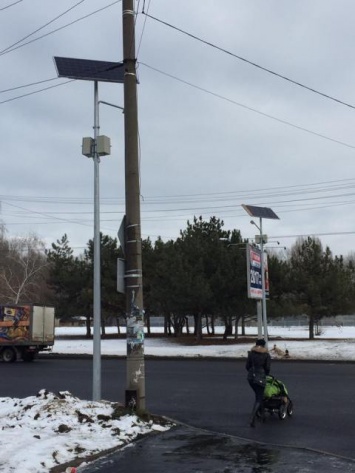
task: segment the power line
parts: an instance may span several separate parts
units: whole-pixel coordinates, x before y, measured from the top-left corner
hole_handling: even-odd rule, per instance
[[[144,66],[154,71],[171,78],[177,81],[201,91],[209,94],[215,97],[228,102],[232,104],[266,117],[283,124],[297,129],[313,135],[336,143],[355,150],[355,146],[327,136],[292,123],[261,111],[216,93],[192,83],[173,75],[160,70],[145,63],[139,61],[139,64]]]
[[[313,131],[266,113],[265,113],[229,98],[211,91],[173,75],[160,70],[143,62],[138,63],[154,71],[171,78],[177,81],[196,89],[245,109],[288,126],[341,145],[355,150],[355,146],[350,144]],[[74,79],[57,85],[48,87],[32,92],[11,98],[0,102],[0,105],[9,102],[45,91],[65,84],[74,80]],[[22,88],[57,79],[57,78],[50,79],[41,81],[34,83],[0,91],[1,93],[13,90],[17,88]],[[117,1],[109,5],[110,6],[123,0],[117,0]],[[49,33],[37,39],[39,39],[52,33]],[[26,43],[18,47],[24,46],[30,43]],[[93,14],[93,13],[82,18],[82,19]],[[95,11],[95,13],[103,9]],[[13,49],[7,52],[13,51]],[[63,27],[59,29],[65,28]]]
[[[147,16],[145,16],[145,20],[144,21],[140,38],[138,46],[137,51],[136,57],[138,58],[139,53],[142,42],[143,37],[146,25],[146,22]],[[144,15],[145,11],[144,9],[145,7],[145,0],[144,0],[142,8],[142,12]],[[150,8],[151,0],[149,0],[149,2],[147,8],[147,14]]]
[[[235,217],[242,217],[243,215],[239,209],[240,205],[235,203],[232,205],[226,205],[222,204],[218,206],[198,207],[195,206],[186,208],[177,207],[173,209],[168,209],[164,208],[153,210],[142,208],[143,221],[161,221],[163,215],[165,221],[170,220],[178,220],[191,218],[191,214],[219,214],[220,218]],[[302,199],[294,199],[281,201],[278,199],[272,202],[277,208],[281,207],[278,211],[278,213],[300,212],[328,208],[341,205],[354,205],[354,200],[350,200],[338,202],[329,202],[325,205],[321,205],[310,207],[313,203],[310,201],[319,200],[338,199],[339,197],[350,196],[354,194],[336,194],[338,195],[315,197],[305,197]],[[352,179],[345,179],[343,180],[317,183],[313,183],[308,185],[291,186],[292,190],[288,194],[277,192],[273,195],[270,191],[280,189],[280,187],[265,189],[269,194],[255,196],[253,191],[248,191],[253,195],[247,196],[244,191],[241,197],[238,192],[233,195],[228,194],[224,199],[251,199],[271,197],[277,197],[281,195],[290,195],[299,193],[298,188],[303,189],[303,194],[307,193],[336,191],[341,188],[340,184],[344,183],[343,187],[347,188]],[[91,199],[61,198],[32,197],[8,196],[0,196],[7,204],[9,200],[16,201],[36,202],[49,204],[58,203],[67,205],[71,204],[75,205],[92,204]],[[71,211],[49,212],[45,213],[13,205],[12,206],[26,212],[26,217],[30,218],[31,214],[40,215],[49,220],[37,224],[59,223],[64,221],[81,225],[91,225],[87,219],[77,219],[74,221],[64,217],[60,219],[54,216],[59,214],[66,215],[72,215],[78,213]],[[124,214],[123,210],[115,211],[103,211],[102,214]],[[321,187],[315,190],[313,186],[318,186],[330,183],[334,187]],[[117,204],[117,199],[108,199],[108,205]],[[104,219],[103,222],[117,222],[117,218],[112,219]],[[23,214],[15,214],[11,217],[20,217],[23,224]],[[229,210],[233,210],[233,215],[224,213]],[[20,222],[12,222],[11,225],[16,225],[22,223]],[[209,199],[215,201],[214,193]],[[93,212],[78,212],[81,214],[89,214]],[[295,208],[289,208],[293,205],[302,205]],[[265,200],[257,203],[261,205],[265,204]],[[177,212],[184,212],[184,214],[176,215]],[[286,189],[286,187],[281,187],[281,189]],[[148,201],[146,205],[151,205]],[[52,222],[53,217],[56,221]],[[308,205],[305,201],[309,201]],[[281,209],[286,206],[287,208]]]
[[[303,237],[326,236],[333,236],[348,235],[355,234],[355,231],[346,231],[340,232],[309,232],[305,234],[279,235],[271,235],[270,239],[297,238]],[[71,220],[63,218],[54,217],[56,221],[36,222],[32,222],[31,225],[38,224],[42,225],[45,224],[63,223],[63,222],[81,225],[86,226],[92,226],[92,223],[87,220]],[[35,211],[18,206],[10,204],[8,202],[4,202],[8,205],[18,208],[27,212],[34,213],[41,216],[48,218],[53,218],[52,216],[46,213],[40,212]],[[13,225],[22,224],[23,226],[23,220],[22,222],[6,223],[6,225]],[[160,235],[155,235],[167,239],[173,239],[173,237],[164,236]],[[113,220],[103,220],[103,222],[110,222],[112,221],[117,222],[117,219]],[[152,219],[143,218],[144,221],[149,220],[151,221]],[[114,230],[107,228],[106,231],[114,231]],[[161,220],[161,217],[156,218]],[[166,220],[172,220],[167,218]],[[181,216],[185,218],[186,216]],[[186,217],[188,218],[191,216]]]
[[[300,195],[332,192],[345,189],[354,189],[354,183],[350,184],[313,188],[306,188],[302,186],[278,187],[275,188],[255,190],[255,192],[249,191],[243,191],[224,193],[199,194],[188,196],[189,198],[185,196],[177,196],[173,199],[169,200],[169,196],[163,197],[156,199],[147,197],[144,202],[144,205],[161,205],[162,201],[167,205],[171,205],[176,203],[177,200],[180,203],[209,202],[207,201],[219,202],[228,200],[232,200],[250,198],[246,193],[252,193],[254,199],[288,196],[291,195]]]
[[[54,77],[54,78],[43,80],[27,84],[10,88],[8,89],[0,90],[0,94],[3,93],[5,93],[23,88],[29,87],[34,85],[38,85],[43,83],[48,82],[55,80],[59,80],[59,78],[58,77]]]
[[[2,11],[11,7],[23,1],[24,0],[19,0],[17,1],[12,3],[4,7],[0,8],[0,11]]]
[[[35,91],[8,99],[1,101],[0,100],[0,105],[5,103],[9,102],[22,98],[36,94],[47,90],[51,89],[67,84],[67,83],[75,81],[77,79],[72,79],[62,83],[51,86]]]
[[[86,224],[81,221],[70,220],[58,217],[54,217],[49,214],[41,212],[35,211],[19,206],[12,204],[11,204],[8,202],[4,202],[5,204],[10,206],[16,208],[20,209],[26,212],[35,213],[35,214],[49,218],[54,218],[56,221],[63,222],[78,224],[86,226],[88,225]]]
[[[74,24],[85,19],[110,7],[116,4],[121,2],[123,0],[117,0],[112,3],[93,12],[77,19],[63,26],[49,32],[43,35],[33,39],[27,42],[17,46],[10,49],[8,49],[1,53],[0,56],[6,54],[7,54],[27,45],[32,43],[57,32]]]
[[[276,186],[257,189],[250,189],[234,191],[204,193],[161,195],[149,196],[144,199],[144,203],[157,203],[153,201],[160,198],[165,204],[169,198],[176,198],[180,202],[182,198],[189,197],[193,198],[206,197],[214,201],[219,197],[227,199],[242,199],[249,198],[249,193],[256,198],[260,198],[272,195],[285,195],[285,192],[280,193],[280,191],[292,190],[286,194],[291,195],[301,193],[325,192],[355,187],[355,178],[342,179],[326,181],[313,182],[305,184],[297,184],[290,186]],[[88,204],[92,205],[92,198],[78,197],[63,197],[35,196],[0,194],[0,201],[12,201],[33,202],[53,204],[83,205]],[[116,205],[120,203],[124,204],[124,199],[120,199],[115,197],[101,197],[102,204],[107,205]],[[267,191],[267,194],[259,195]],[[154,199],[152,202],[148,199]]]
[[[290,186],[279,186],[248,190],[238,190],[237,193],[242,194],[253,192],[253,193],[266,191],[288,189],[300,188],[307,192],[307,188],[316,186],[334,184],[343,183],[347,183],[346,185],[355,186],[355,178],[347,178],[345,179],[318,182],[306,184],[297,184]],[[207,193],[187,194],[171,195],[153,196],[156,198],[160,197],[165,200],[171,197],[183,197],[206,196],[213,196],[235,194],[237,191],[228,191],[226,192]]]
[[[202,39],[190,33],[167,22],[166,22],[144,12],[141,13],[152,19],[173,29],[194,39],[211,47],[227,54],[233,57],[251,65],[266,72],[296,85],[328,99],[353,109],[355,109],[355,106],[329,95],[319,91],[315,89],[285,76],[269,69],[231,52],[212,43]]]
[[[22,42],[31,36],[43,29],[47,26],[63,16],[67,13],[75,8],[86,0],[80,0],[80,1],[53,19],[42,26],[31,33],[27,35],[18,41],[9,46],[1,51],[0,50],[0,54],[12,48],[18,44]]]
[[[188,216],[192,213],[194,214],[209,213],[221,213],[232,209],[237,213],[232,215],[240,216],[244,215],[240,210],[240,203],[234,203],[230,205],[222,204],[218,206],[195,207],[197,206],[185,208],[162,209],[150,210],[143,208],[142,212],[146,221],[161,220],[163,214],[165,220],[174,220],[178,218]],[[305,204],[306,201],[337,199],[340,197],[352,197],[354,193],[351,194],[341,194],[329,196],[311,197],[305,197],[302,199],[294,199],[281,201],[277,200],[270,203],[279,207],[289,207],[293,203],[298,204],[302,203],[303,208],[299,207],[295,209],[290,208],[278,210],[278,212],[286,213],[293,212],[307,211],[328,208],[341,205],[353,205],[355,200],[350,200],[338,202],[329,202],[328,204],[315,207],[313,203]],[[49,212],[44,213],[25,208],[14,205],[11,206],[23,210],[27,213],[33,213],[37,215],[43,215],[47,218],[57,218],[53,216],[57,214],[71,215],[79,213],[82,214],[91,214],[92,212],[63,211]],[[102,214],[123,214],[123,210],[115,211],[103,211]],[[182,215],[175,215],[171,218],[166,216],[177,212],[186,212]],[[247,198],[253,200],[264,196],[252,196]],[[117,222],[117,218],[109,220],[110,219],[103,220],[106,222],[112,221]],[[259,205],[264,205],[266,201],[258,202]],[[9,197],[7,195],[5,203],[8,203]],[[72,204],[78,205],[78,202],[72,202]],[[324,192],[320,188],[317,192]],[[149,214],[154,214],[154,216],[146,216]],[[237,198],[232,197],[234,201]],[[46,201],[43,203],[52,203]],[[81,219],[80,222],[86,221]],[[313,205],[312,209],[309,205]],[[12,215],[15,217],[20,215]],[[293,195],[292,192],[288,194]]]
[[[285,235],[272,235],[268,238],[272,239],[277,238],[277,239],[288,238],[299,238],[313,236],[331,236],[346,235],[355,234],[355,231],[344,231],[342,232],[334,232],[314,233],[303,234]]]

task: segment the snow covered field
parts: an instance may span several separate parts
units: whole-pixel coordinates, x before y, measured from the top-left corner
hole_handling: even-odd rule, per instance
[[[308,340],[308,327],[278,327],[272,326],[269,330],[269,337],[276,340],[272,340],[269,345],[272,357],[281,358],[278,354],[272,351],[274,343],[283,353],[287,349],[292,359],[331,360],[348,360],[355,361],[355,327],[344,327],[330,326],[322,327],[322,334],[313,341]],[[238,358],[245,357],[252,344],[215,345],[187,346],[178,345],[173,338],[145,338],[145,354],[150,356],[181,357],[223,357]],[[53,353],[86,354],[93,354],[93,341],[84,339],[74,340],[57,338],[53,349]],[[102,339],[101,344],[101,355],[107,355],[126,356],[126,339],[112,340]],[[85,327],[58,327],[55,335],[85,335]],[[256,337],[257,333],[256,328],[247,328],[247,335]],[[117,333],[117,328],[108,326],[106,333]],[[162,333],[162,328],[153,328],[154,331]],[[219,327],[220,333],[223,333],[223,328]],[[124,334],[124,329],[120,331]]]
[[[44,388],[38,395],[22,399],[0,398],[0,444],[2,452],[0,458],[0,472],[9,473],[48,473],[56,465],[65,463],[115,447],[127,447],[138,434],[146,434],[153,431],[160,431],[170,428],[153,421],[142,422],[134,415],[118,416],[115,403],[84,401],[76,398],[69,393],[47,393]],[[271,356],[279,359],[288,348],[291,359],[331,360],[355,361],[355,327],[324,327],[321,335],[313,341],[307,340],[308,332],[306,327],[292,327],[288,328],[270,327],[270,337],[280,337],[270,343]],[[145,343],[145,353],[152,356],[191,357],[245,357],[252,344],[196,346],[179,346],[172,339],[154,338],[146,338]],[[92,354],[93,340],[57,338],[53,353]],[[126,339],[121,340],[102,340],[101,349],[102,354],[126,356]],[[56,336],[85,335],[85,328],[56,328]],[[256,336],[256,329],[248,328],[247,334]],[[109,328],[106,333],[115,333],[117,329]],[[275,342],[277,346],[277,351],[272,350]],[[65,467],[56,471],[65,472]]]

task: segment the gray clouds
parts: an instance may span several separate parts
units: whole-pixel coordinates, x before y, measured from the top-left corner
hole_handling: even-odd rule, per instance
[[[265,222],[265,232],[271,235],[283,235],[355,232],[351,216],[355,201],[352,196],[355,180],[355,150],[279,122],[230,102],[235,102],[301,127],[354,146],[354,110],[326,99],[245,63],[140,14],[136,17],[139,83],[139,111],[141,158],[142,236],[175,238],[195,214],[208,219],[212,214],[223,219],[227,229],[239,228],[244,237],[252,237],[255,231],[241,207],[242,203],[269,206],[280,216],[280,221]],[[10,234],[35,232],[49,244],[67,233],[73,246],[83,248],[92,234],[93,163],[81,155],[81,137],[93,135],[93,83],[73,82],[50,90],[1,105],[0,123],[2,142],[2,218]],[[228,0],[224,2],[187,0],[152,0],[144,3],[150,14],[258,64],[351,104],[355,104],[353,47],[355,34],[352,23],[355,7],[354,2],[329,0],[288,2]],[[116,61],[122,59],[121,2],[107,9],[45,38],[1,57],[0,90],[57,76],[52,57],[63,56]],[[100,170],[102,232],[115,236],[124,212],[124,153],[123,116],[117,109],[100,106],[100,132],[112,138],[112,156],[101,159]],[[3,47],[11,44],[74,5],[75,1],[49,2],[26,0],[0,13],[0,36]],[[38,34],[44,33],[90,13],[110,3],[88,0]],[[336,253],[346,254],[354,249],[352,234],[320,237]],[[99,84],[100,99],[123,106],[122,85]],[[145,64],[216,94],[212,95],[148,68]],[[0,95],[0,101],[27,92],[23,89]],[[294,238],[285,238],[281,244],[290,246]],[[339,181],[338,187],[322,184],[331,181]],[[11,200],[13,196],[23,196],[22,203]],[[26,208],[17,211],[5,202]],[[27,89],[44,88],[45,84]]]

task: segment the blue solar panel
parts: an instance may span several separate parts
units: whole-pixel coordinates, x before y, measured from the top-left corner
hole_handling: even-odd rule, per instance
[[[271,208],[254,206],[242,204],[242,206],[250,216],[254,217],[270,219],[279,219],[279,218]]]
[[[121,62],[112,62],[92,60],[60,57],[54,57],[54,59],[59,77],[63,77],[81,80],[100,81],[122,83],[124,82],[124,64]]]

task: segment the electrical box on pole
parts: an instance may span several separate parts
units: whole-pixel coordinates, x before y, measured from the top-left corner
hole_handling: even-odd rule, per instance
[[[268,242],[268,236],[265,234],[264,234],[261,236],[260,234],[256,234],[258,235],[255,235],[255,243],[257,244],[261,244],[261,239],[262,241],[262,243],[265,244]]]
[[[110,155],[111,153],[111,145],[110,138],[104,135],[99,135],[101,136],[97,136],[96,143],[96,149],[97,153],[99,156],[103,156]]]
[[[82,140],[82,154],[87,157],[90,158],[94,156],[94,139],[90,137],[84,137]]]

